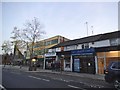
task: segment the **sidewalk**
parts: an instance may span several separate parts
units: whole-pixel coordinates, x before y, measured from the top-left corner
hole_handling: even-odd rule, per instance
[[[61,74],[67,75],[80,77],[89,78],[97,80],[104,80],[104,75],[92,74],[81,73],[73,72],[61,71],[63,72],[49,70],[46,70],[38,68],[37,69],[36,71],[28,71],[28,66],[23,66],[21,69],[20,66],[12,66],[8,65],[4,67],[7,68],[12,68],[17,69],[28,72],[41,72],[48,73]]]

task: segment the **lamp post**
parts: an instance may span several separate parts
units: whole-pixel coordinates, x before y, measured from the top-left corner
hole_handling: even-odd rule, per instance
[[[87,34],[88,37],[88,22],[84,23],[86,24]]]

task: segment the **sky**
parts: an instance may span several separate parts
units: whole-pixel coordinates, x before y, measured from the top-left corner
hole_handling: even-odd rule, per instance
[[[2,32],[0,32],[0,36],[2,36],[2,40],[0,40],[0,43],[6,40],[10,40],[11,35],[12,36],[11,32],[12,32],[14,27],[16,26],[19,28],[23,28],[27,20],[31,20],[35,17],[37,17],[42,25],[44,26],[43,29],[46,33],[47,34],[43,37],[44,39],[52,37],[58,35],[60,35],[72,40],[72,39],[76,39],[80,38],[85,37],[87,36],[87,29],[88,31],[88,36],[99,34],[104,33],[116,31],[118,30],[118,2],[113,2],[110,0],[112,2],[94,2],[96,1],[90,2],[72,2],[67,0],[67,2],[54,2],[56,1],[48,2],[11,2],[8,0],[10,2],[8,2],[5,0],[5,2],[0,3],[0,7],[1,7],[0,11],[2,11]],[[84,23],[88,22],[88,30],[86,24]],[[93,29],[92,27],[93,25]],[[93,30],[93,34],[92,32]]]

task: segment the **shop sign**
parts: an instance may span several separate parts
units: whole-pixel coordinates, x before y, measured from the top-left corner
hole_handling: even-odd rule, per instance
[[[56,56],[56,53],[47,53],[46,52],[45,57]]]
[[[88,49],[75,50],[71,51],[71,54],[74,55],[82,55],[94,53],[96,51],[92,48]]]

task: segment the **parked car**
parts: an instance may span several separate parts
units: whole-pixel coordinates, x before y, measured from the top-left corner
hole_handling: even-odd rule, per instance
[[[112,83],[117,90],[120,90],[120,61],[115,61],[110,63],[105,71],[105,81],[109,83]]]

